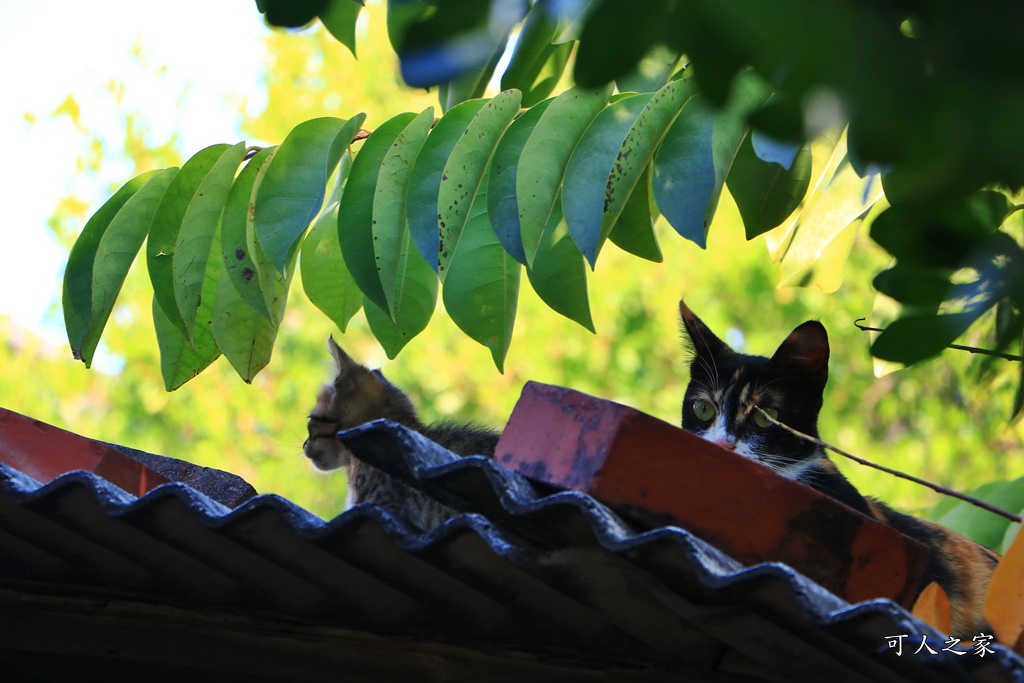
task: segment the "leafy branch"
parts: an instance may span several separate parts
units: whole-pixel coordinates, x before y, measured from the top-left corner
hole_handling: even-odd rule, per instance
[[[958,344],[948,344],[945,348],[964,351],[974,354],[996,357],[1011,361],[1024,362],[1024,356],[1000,351]],[[887,328],[881,328],[873,327],[863,324],[866,318],[860,318],[854,321],[854,325],[862,331],[869,332],[885,332]]]

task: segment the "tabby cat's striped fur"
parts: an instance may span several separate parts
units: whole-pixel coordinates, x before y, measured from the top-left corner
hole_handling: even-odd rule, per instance
[[[455,511],[354,457],[336,437],[337,433],[377,419],[387,419],[412,429],[459,455],[484,455],[492,458],[500,433],[490,429],[446,421],[425,425],[419,419],[413,403],[406,394],[388,381],[379,370],[371,370],[354,361],[330,338],[328,347],[335,362],[336,374],[333,381],[323,386],[308,420],[308,435],[303,450],[314,466],[321,470],[331,470],[343,467],[347,470],[349,493],[347,507],[361,503],[376,503],[403,517],[422,529],[432,528],[455,515]]]

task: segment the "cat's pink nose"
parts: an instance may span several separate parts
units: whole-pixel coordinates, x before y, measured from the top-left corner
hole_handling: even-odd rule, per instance
[[[735,451],[736,446],[735,442],[730,441],[726,440],[717,440],[713,442],[720,447],[730,451]]]

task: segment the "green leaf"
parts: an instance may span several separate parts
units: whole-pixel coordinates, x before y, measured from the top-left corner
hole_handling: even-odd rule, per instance
[[[611,84],[596,90],[571,89],[557,96],[543,113],[533,132],[523,147],[516,178],[516,193],[519,205],[520,227],[527,264],[532,265],[540,240],[554,208],[570,157],[587,128],[607,103],[612,90]]]
[[[961,501],[939,519],[938,523],[962,534],[986,547],[996,550],[1000,549],[1010,521],[1006,518],[978,507],[965,501]],[[971,492],[971,496],[979,499],[1001,509],[1016,513],[1024,507],[1024,477],[1008,482],[993,482],[985,484]]]
[[[612,198],[620,211],[626,197],[608,197],[612,184],[610,177],[616,163],[620,163],[620,151],[629,132],[646,106],[652,101],[654,94],[643,94],[624,97],[612,103],[597,116],[581,138],[566,167],[562,196],[562,209],[567,224],[577,246],[593,268],[607,233],[604,229],[604,217],[611,214]]]
[[[272,318],[268,318],[248,304],[233,285],[226,272],[222,271],[219,279],[216,297],[216,310],[212,330],[216,344],[240,377],[248,384],[269,363],[278,331],[283,308]]]
[[[676,231],[702,248],[706,248],[708,230],[717,207],[721,192],[746,131],[746,116],[766,100],[770,93],[761,81],[749,74],[736,80],[728,106],[716,114],[701,94],[691,98],[685,105],[666,135],[655,158],[652,182],[656,202],[663,215]]]
[[[254,255],[260,255],[249,245],[255,243],[254,226],[250,212],[257,180],[263,178],[277,147],[269,147],[258,152],[241,171],[230,189],[221,220],[221,242],[226,275],[241,297],[256,311],[268,319],[271,315],[266,305],[259,275],[262,270],[273,269],[267,260],[257,265]]]
[[[144,173],[125,184],[90,218],[71,250],[64,277],[62,301],[65,325],[74,357],[90,368],[95,349],[128,271],[148,233],[158,205],[177,169],[172,168]]]
[[[950,277],[952,273],[947,270],[908,265],[898,263],[891,268],[878,274],[874,279],[873,284],[876,290],[903,304],[912,305],[926,305],[936,306],[944,301],[951,288]]]
[[[975,310],[945,315],[912,315],[895,320],[877,338],[871,346],[872,355],[880,359],[909,365],[939,354],[951,344],[981,316],[989,306],[980,306]]]
[[[694,94],[691,81],[672,81],[656,92],[630,127],[619,148],[606,180],[604,191],[604,211],[600,221],[600,235],[598,249],[617,223],[642,176],[649,179],[648,169],[656,148],[688,99]],[[656,246],[651,250],[652,227],[647,183],[641,195],[633,205],[633,216],[638,216],[639,235],[647,239],[643,245],[648,254],[660,260],[660,251]],[[574,226],[570,220],[570,230]]]
[[[377,128],[364,142],[362,147],[355,156],[338,211],[338,232],[342,255],[350,273],[362,292],[379,307],[388,310],[389,306],[377,270],[374,250],[372,226],[375,192],[382,164],[392,145],[399,135],[416,115],[412,113],[402,113],[390,119]]]
[[[532,287],[544,302],[552,309],[589,330],[595,332],[589,304],[587,281],[587,270],[585,260],[573,241],[561,212],[561,202],[557,201],[539,242],[532,266],[527,272]]]
[[[478,209],[466,224],[442,292],[445,307],[453,321],[471,338],[490,349],[496,367],[502,372],[505,357],[511,341],[517,306],[521,267],[500,245],[490,224],[486,211]],[[478,203],[483,205],[486,198],[480,197]]]
[[[801,284],[829,246],[849,233],[843,232],[855,221],[866,214],[883,195],[882,187],[877,176],[860,177],[853,168],[848,159],[844,159],[825,188],[816,194],[814,201],[800,215],[790,244],[781,262],[780,286]],[[840,268],[845,264],[848,250],[835,265]]]
[[[745,227],[747,239],[752,239],[778,226],[799,207],[808,190],[811,176],[811,152],[808,144],[799,148],[788,167],[781,164],[762,160],[755,149],[752,132],[744,138],[726,180],[730,192],[736,202]]]
[[[558,24],[546,3],[535,3],[520,31],[514,50],[501,80],[501,90],[518,89],[523,93],[522,106],[529,108],[547,98],[558,83],[565,69],[573,46],[569,43],[556,45],[552,44],[559,29]]]
[[[425,328],[433,313],[436,304],[438,288],[438,279],[436,274],[418,254],[413,252],[414,247],[409,239],[407,243],[409,268],[404,279],[404,284],[399,297],[394,321],[386,310],[378,306],[366,296],[363,301],[365,315],[371,330],[384,349],[389,358],[394,359],[404,346]]]
[[[319,13],[319,19],[335,39],[347,47],[355,58],[356,56],[356,24],[363,4],[354,0],[328,0],[326,8]]]
[[[648,165],[643,172],[620,215],[608,236],[611,241],[622,249],[639,257],[654,262],[663,262],[663,256],[654,229],[654,218],[651,207],[650,186],[650,166]]]
[[[269,317],[263,315],[247,303],[235,289],[226,275],[222,273],[218,282],[215,316],[212,328],[215,342],[244,382],[250,383],[255,375],[269,363],[279,327],[284,317],[288,293],[295,270],[294,266],[298,253],[297,249],[289,255],[285,274],[278,273],[261,254],[257,260],[265,265],[261,275],[265,294],[264,303],[269,309]],[[329,227],[333,230],[336,223],[331,222]],[[260,251],[259,245],[254,245],[254,250]]]
[[[688,101],[668,132],[654,160],[652,184],[657,206],[670,224],[678,233],[702,248],[706,248],[707,234],[721,190],[719,175],[724,183],[725,174],[717,171],[714,163],[713,144],[716,117],[713,110],[699,94]]]
[[[256,239],[278,272],[283,272],[290,254],[299,238],[319,213],[323,203],[328,179],[345,149],[349,146],[366,115],[359,114],[348,120],[329,117],[318,118],[301,123],[292,130],[281,144],[255,195]]]
[[[215,236],[219,228],[221,217],[235,173],[245,154],[246,147],[243,141],[226,150],[203,179],[185,213],[179,231],[172,261],[175,297],[188,340],[193,338],[197,310],[200,304],[200,298]],[[219,260],[223,253],[218,251],[214,257]]]
[[[847,148],[845,130],[832,130],[821,135],[809,143],[811,155],[811,174],[808,191],[805,196],[800,211],[792,215],[779,226],[765,233],[765,242],[772,260],[778,262],[782,260],[792,240],[798,221],[803,213],[809,211],[824,193],[839,166],[846,157]],[[756,154],[760,157],[767,156],[762,140],[758,142],[759,136],[752,135]]]
[[[547,100],[528,110],[512,122],[498,143],[491,166],[487,190],[488,215],[496,236],[504,249],[519,262],[525,264],[526,259],[521,236],[518,198],[516,193],[518,168],[523,148],[541,117],[553,100]]]
[[[350,319],[362,308],[363,296],[345,264],[338,238],[338,202],[331,202],[309,231],[303,243],[300,259],[303,288],[309,300],[335,323],[344,334]]]
[[[396,306],[410,255],[407,247],[410,238],[407,225],[406,200],[409,178],[413,164],[430,130],[433,120],[433,108],[428,108],[410,122],[395,139],[381,164],[373,199],[371,229],[376,266],[390,315],[394,318]]]
[[[437,199],[440,233],[438,248],[438,272],[443,283],[446,278],[447,271],[457,250],[461,235],[486,170],[500,137],[519,109],[521,94],[517,91],[505,91],[486,102],[469,123],[463,136],[456,143],[444,167]]]
[[[902,262],[953,269],[960,267],[966,257],[1000,226],[1013,207],[1005,194],[998,192],[985,190],[948,202],[939,202],[924,208],[917,205],[891,207],[876,218],[872,225],[871,238]]]
[[[419,252],[436,272],[438,267],[439,233],[438,195],[444,168],[456,143],[464,134],[469,124],[486,103],[486,100],[473,100],[456,106],[446,113],[434,126],[417,157],[410,176],[407,197],[407,215],[412,239]]]
[[[161,371],[167,391],[173,391],[200,373],[221,355],[214,338],[212,328],[216,313],[216,297],[223,263],[222,259],[210,259],[207,265],[207,272],[203,282],[202,298],[197,314],[192,343],[166,315],[154,296],[153,314],[161,360]],[[220,249],[216,237],[214,249]]]
[[[173,258],[183,220],[190,204],[203,180],[230,145],[218,144],[206,148],[197,153],[186,162],[172,180],[161,201],[153,221],[147,241],[147,265],[156,300],[163,312],[165,320],[185,334],[186,330],[175,296]]]

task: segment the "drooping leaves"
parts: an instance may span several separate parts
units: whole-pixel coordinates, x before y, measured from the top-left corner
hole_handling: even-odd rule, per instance
[[[592,332],[595,331],[590,309],[587,282],[587,270],[585,260],[573,241],[561,212],[561,201],[556,201],[553,211],[539,241],[532,266],[528,270],[528,277],[534,290],[549,307]]]
[[[363,3],[355,0],[327,0],[326,5],[318,14],[319,19],[335,39],[339,41],[349,49],[353,56],[356,56],[356,25]]]
[[[485,103],[469,123],[462,137],[456,142],[442,172],[441,183],[437,198],[440,234],[438,249],[438,272],[442,282],[446,279],[447,271],[456,251],[473,203],[498,141],[518,109],[521,97],[519,91],[504,91]]]
[[[161,370],[167,392],[175,390],[194,377],[216,360],[221,354],[213,336],[213,323],[216,317],[216,299],[223,262],[220,258],[208,259],[206,274],[203,283],[199,307],[196,312],[193,335],[191,340],[168,318],[154,297],[153,318],[161,353]],[[214,249],[220,249],[215,236]]]
[[[260,151],[251,159],[239,174],[229,192],[222,216],[221,243],[225,266],[225,274],[240,296],[257,312],[269,319],[270,314],[261,285],[260,271],[272,267],[268,261],[258,265],[255,260],[259,255],[249,246],[254,242],[252,214],[252,200],[257,180],[265,176],[265,170],[276,152],[277,147],[271,147]]]
[[[222,256],[221,250],[211,251],[220,226],[221,218],[236,171],[245,153],[245,143],[240,142],[224,151],[198,186],[194,197],[185,212],[175,245],[172,266],[175,298],[188,340],[193,340],[197,310],[201,303],[201,296],[207,271],[207,265],[211,258],[220,261]]]
[[[598,115],[587,129],[568,162],[562,197],[562,207],[566,222],[577,246],[594,268],[600,247],[607,236],[604,217],[611,212],[612,200],[608,195],[611,175],[614,171],[622,146],[632,127],[653,97],[653,93],[625,97],[614,102]],[[611,159],[607,153],[608,149],[616,149],[616,156]]]
[[[495,364],[502,372],[505,357],[511,341],[518,299],[521,267],[499,243],[488,218],[485,196],[478,196],[474,208],[465,226],[442,291],[445,307],[452,319],[468,336],[490,349]]]
[[[421,148],[410,176],[407,197],[407,212],[410,230],[414,244],[427,263],[436,271],[438,266],[439,232],[438,194],[445,165],[459,139],[464,135],[469,124],[487,101],[481,99],[465,102],[451,109],[437,122]]]
[[[532,264],[543,232],[553,211],[568,161],[584,132],[608,101],[611,91],[611,86],[595,90],[571,89],[559,95],[543,113],[533,132],[523,147],[516,179],[516,192],[519,205],[521,235],[527,263]]]
[[[725,108],[717,112],[708,104],[703,95],[696,95],[685,102],[682,111],[669,129],[655,158],[652,182],[654,195],[661,212],[677,232],[702,248],[706,248],[708,230],[727,177],[730,173],[739,148],[747,132],[746,117],[766,100],[770,94],[766,86],[750,73],[735,82],[733,94]]]
[[[318,214],[323,204],[328,179],[362,123],[364,116],[360,114],[348,120],[328,117],[314,119],[301,123],[292,130],[277,150],[274,161],[267,170],[265,182],[258,188],[254,203],[256,218],[256,239],[278,272],[283,272],[290,253],[298,239]]]
[[[400,289],[406,276],[407,261],[413,255],[407,247],[411,238],[407,225],[407,196],[409,179],[414,162],[428,135],[433,119],[433,108],[428,108],[410,122],[399,134],[382,160],[372,206],[371,231],[377,273],[383,289],[389,313],[394,320]]]
[[[63,308],[66,327],[73,354],[90,367],[99,340],[125,278],[148,232],[160,200],[178,170],[173,168],[147,172],[128,182],[89,220],[71,252],[64,277]]]
[[[363,295],[344,262],[338,237],[338,214],[342,190],[347,180],[351,166],[343,155],[334,192],[323,212],[311,228],[303,242],[300,258],[302,285],[309,300],[335,323],[342,332],[346,330],[348,322],[362,307]]]
[[[487,190],[488,217],[500,244],[510,255],[522,264],[527,263],[523,247],[517,190],[517,182],[519,163],[525,143],[529,139],[541,117],[553,100],[547,100],[533,107],[513,122],[498,143],[491,165]]]
[[[186,161],[171,181],[156,211],[147,241],[147,265],[157,303],[163,311],[165,320],[185,334],[186,328],[175,297],[173,258],[180,231],[187,211],[203,180],[230,145],[218,144],[205,148]]]
[[[403,113],[389,120],[380,126],[367,138],[352,164],[345,191],[342,196],[338,212],[338,233],[343,258],[350,273],[362,292],[380,308],[386,310],[390,308],[377,271],[372,226],[375,192],[382,163],[397,138],[416,115],[409,113]]]
[[[808,146],[793,147],[791,156],[779,146],[771,146],[767,149],[759,151],[754,144],[757,136],[752,133],[746,136],[740,146],[727,179],[727,186],[736,202],[745,227],[747,239],[752,239],[778,226],[797,209],[807,193],[811,174],[811,154]]]

